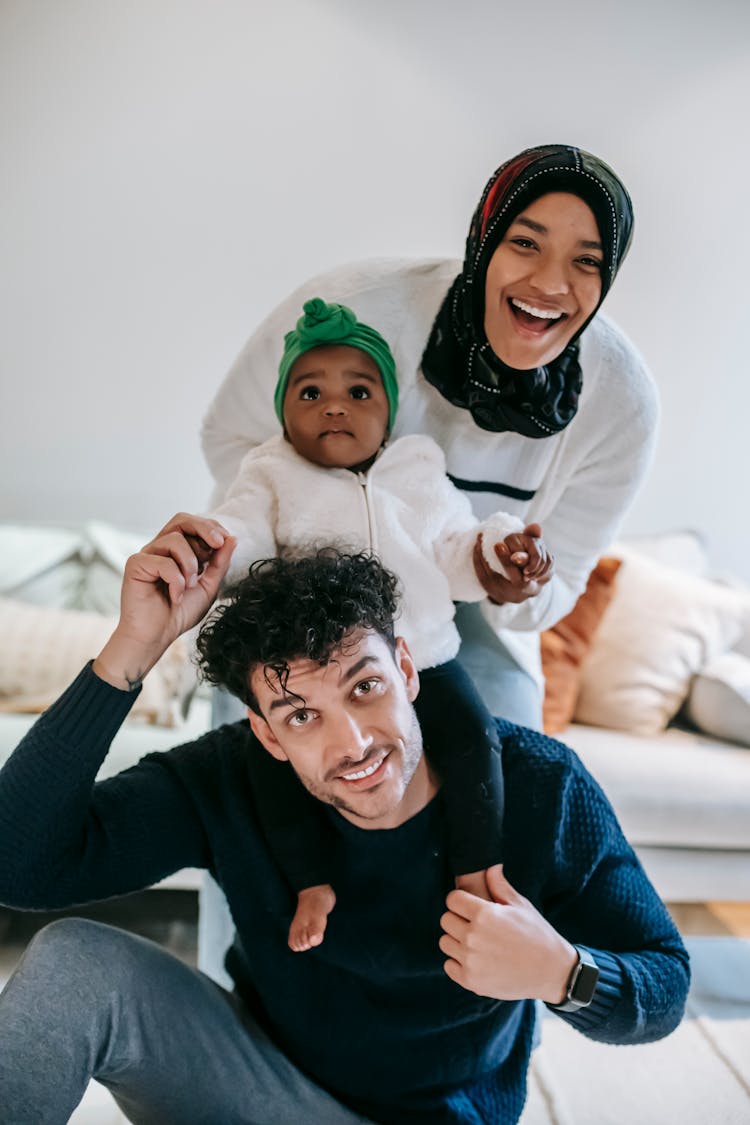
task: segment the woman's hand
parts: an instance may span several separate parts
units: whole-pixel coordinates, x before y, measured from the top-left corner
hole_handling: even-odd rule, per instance
[[[136,687],[174,640],[200,621],[213,603],[227,569],[236,542],[216,520],[180,513],[171,519],[152,541],[126,562],[122,588],[120,619],[112,636],[94,662],[95,673],[114,686],[127,689]]]
[[[542,587],[550,581],[554,574],[554,558],[544,542],[540,525],[532,522],[522,532],[509,534],[503,542],[496,544],[494,549],[504,574],[490,567],[483,554],[481,533],[477,538],[474,548],[473,560],[477,577],[491,601],[496,604],[521,603],[537,595]]]

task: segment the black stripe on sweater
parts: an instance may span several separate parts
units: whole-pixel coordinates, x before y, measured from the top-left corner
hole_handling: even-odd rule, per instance
[[[469,481],[458,478],[451,474],[447,474],[452,483],[460,490],[471,492],[490,492],[518,500],[530,500],[534,498],[537,490],[527,490],[496,482],[482,481]]]

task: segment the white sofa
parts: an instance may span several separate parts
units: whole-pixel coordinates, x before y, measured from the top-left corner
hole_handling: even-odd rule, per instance
[[[646,735],[576,722],[559,736],[576,750],[611,799],[626,832],[663,897],[670,901],[750,899],[750,747],[673,727]],[[63,605],[72,610],[114,612],[118,599],[121,568],[127,555],[143,540],[98,523],[77,530],[27,529],[31,551],[23,547],[24,529],[0,527],[0,609],[4,600],[29,599],[29,603]],[[107,776],[137,761],[144,753],[194,738],[210,725],[208,699],[194,699],[186,720],[178,716],[174,706],[166,709],[169,726],[146,722],[128,722],[117,736],[100,776]],[[586,663],[587,706],[596,710],[600,696],[620,701],[619,723],[630,699],[616,683],[602,693],[597,692],[597,677],[606,664],[607,621],[618,619],[612,607],[606,613]],[[36,717],[32,714],[0,713],[0,766]],[[709,659],[722,641],[714,637],[711,645],[693,644],[693,663]],[[168,882],[173,886],[196,887],[198,872],[182,872]],[[687,622],[691,642],[695,640],[699,624]],[[692,576],[706,564],[691,557]],[[176,699],[186,686],[170,683]],[[684,678],[690,670],[683,659],[678,672]],[[649,643],[649,650],[659,656],[658,645]],[[682,545],[679,556],[691,553]],[[641,671],[631,669],[637,682]]]
[[[750,900],[750,749],[673,726],[657,736],[643,736],[574,723],[559,737],[574,749],[612,801],[623,829],[661,896],[671,902]]]
[[[709,561],[700,536],[685,532],[616,544],[609,553],[620,559],[611,601],[602,618],[582,666],[580,690],[572,724],[557,736],[574,748],[611,799],[621,823],[662,897],[669,901],[750,900],[750,590],[735,580],[709,580]]]

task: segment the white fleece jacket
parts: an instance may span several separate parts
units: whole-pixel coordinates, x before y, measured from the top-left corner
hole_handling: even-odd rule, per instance
[[[213,514],[238,540],[228,577],[230,581],[242,576],[253,561],[277,555],[298,556],[321,546],[335,545],[354,550],[372,550],[401,580],[403,597],[396,631],[406,638],[419,669],[438,665],[455,656],[461,642],[453,621],[455,601],[481,601],[486,595],[475,574],[471,556],[477,534],[482,531],[485,557],[502,570],[491,548],[512,532],[524,529],[520,519],[499,512],[480,524],[464,495],[446,477],[444,455],[435,442],[424,436],[406,436],[387,445],[366,473],[320,467],[304,459],[280,434],[247,453],[225,500]]]
[[[620,331],[599,313],[581,338],[582,392],[577,416],[560,434],[537,440],[510,433],[492,433],[478,428],[468,411],[452,406],[425,380],[419,364],[438,308],[462,263],[442,260],[373,260],[337,268],[308,281],[273,311],[249,340],[223,382],[203,422],[203,450],[216,481],[214,503],[223,499],[248,449],[267,440],[279,427],[273,408],[273,394],[285,333],[297,320],[303,301],[314,295],[348,304],[359,318],[381,332],[393,349],[401,396],[393,438],[412,433],[430,435],[443,450],[451,479],[466,493],[479,519],[501,507],[525,522],[538,521],[556,560],[556,575],[537,596],[519,605],[494,606],[485,599],[481,610],[509,650],[528,670],[539,673],[537,632],[555,623],[572,608],[600,554],[610,545],[650,463],[658,426],[658,400],[655,386],[639,354]]]

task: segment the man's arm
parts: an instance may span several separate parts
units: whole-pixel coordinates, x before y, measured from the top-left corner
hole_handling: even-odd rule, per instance
[[[104,649],[31,729],[0,772],[0,902],[25,909],[55,908],[105,897],[146,886],[179,867],[205,864],[207,859],[201,828],[190,800],[171,772],[150,760],[95,786],[95,777],[112,740],[136,696],[139,683],[173,639],[201,618],[212,602],[231,555],[232,543],[215,522],[179,515],[146,548],[128,561],[124,578],[120,621]]]
[[[553,772],[549,755],[536,781],[537,797],[518,815],[530,824],[521,849],[529,866],[519,877],[534,888],[534,904],[516,890],[500,868],[490,868],[486,878],[495,902],[487,902],[457,890],[448,895],[440,947],[447,956],[446,973],[462,986],[481,995],[504,999],[535,998],[554,1006],[562,1001],[577,958],[575,944],[589,951],[601,973],[591,1005],[560,1015],[591,1038],[614,1043],[648,1042],[670,1033],[681,1020],[689,982],[688,956],[667,911],[622,833],[608,800],[572,753],[566,770],[559,754]],[[532,751],[535,740],[558,745],[540,735],[519,729],[520,746]],[[514,816],[512,780],[505,827],[514,834],[519,822]]]

